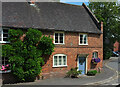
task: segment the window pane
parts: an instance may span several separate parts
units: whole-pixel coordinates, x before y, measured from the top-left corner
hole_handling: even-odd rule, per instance
[[[55,43],[58,43],[58,33],[55,33]]]
[[[94,57],[94,51],[92,57],[93,59]]]
[[[60,43],[63,43],[63,33],[60,33]]]
[[[2,65],[4,65],[4,57],[2,57]]]
[[[8,38],[3,38],[3,41],[8,41]]]
[[[84,36],[84,43],[85,45],[87,41],[85,40],[87,40],[87,36],[85,34]]]
[[[98,52],[93,52],[93,58],[98,58]]]
[[[98,53],[96,51],[95,53],[95,58],[97,58],[98,57]]]
[[[63,65],[66,65],[66,56],[63,56]]]
[[[59,56],[59,65],[61,65],[62,59],[61,61],[61,56]]]
[[[8,29],[3,29],[3,41],[8,41],[8,38],[7,40],[8,36]]]
[[[8,29],[3,29],[4,34],[5,33],[8,33]]]
[[[57,56],[54,56],[54,66],[57,66]]]
[[[80,35],[80,44],[82,44],[83,40],[83,35]]]
[[[8,34],[3,34],[3,38],[6,37],[8,37]]]

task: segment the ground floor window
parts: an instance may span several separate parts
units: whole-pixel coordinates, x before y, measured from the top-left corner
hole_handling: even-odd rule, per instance
[[[67,66],[67,56],[63,54],[57,54],[53,56],[53,67],[66,66]]]
[[[1,62],[0,67],[0,71],[5,71],[9,70],[10,64],[9,66],[8,59],[7,57],[2,57],[0,61]]]
[[[98,52],[93,52],[92,58],[98,58]]]

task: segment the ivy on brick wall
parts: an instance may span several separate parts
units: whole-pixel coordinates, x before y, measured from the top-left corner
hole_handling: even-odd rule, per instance
[[[25,34],[24,40],[22,40],[19,38],[23,35],[23,31],[22,30],[18,30],[10,29],[9,32],[9,41],[12,43],[4,45],[2,47],[2,55],[3,57],[7,57],[9,58],[9,62],[11,65],[10,70],[11,68],[11,73],[20,81],[34,81],[37,75],[39,75],[42,69],[42,65],[44,64],[44,58],[41,56],[46,55],[51,55],[54,50],[54,46],[53,42],[52,44],[53,40],[49,35],[49,37],[45,36],[42,36],[42,34],[39,30],[35,29],[31,29],[31,27]]]

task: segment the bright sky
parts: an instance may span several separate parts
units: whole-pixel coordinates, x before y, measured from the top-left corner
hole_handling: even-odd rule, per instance
[[[78,5],[82,5],[83,1],[87,6],[89,1],[90,0],[60,0],[60,2],[62,2],[72,4]]]
[[[78,5],[82,5],[83,1],[87,6],[89,1],[90,0],[60,0],[60,2],[62,2],[72,4]],[[120,0],[117,1],[120,3]],[[110,0],[108,0],[108,1],[109,1]]]

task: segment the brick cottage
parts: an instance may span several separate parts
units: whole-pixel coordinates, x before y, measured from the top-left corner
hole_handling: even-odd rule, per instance
[[[115,52],[118,51],[120,52],[120,44],[117,40],[114,44],[114,50]]]
[[[24,2],[3,2],[2,5],[2,29],[0,32],[0,43],[4,44],[6,43],[10,43],[7,41],[8,33],[8,29],[12,28],[13,29],[18,29],[18,28],[26,31],[29,28],[39,29],[43,34],[47,36],[49,35],[53,38],[55,46],[54,52],[50,56],[46,57],[45,65],[42,68],[42,75],[46,78],[65,76],[66,72],[70,70],[72,68],[78,67],[78,70],[82,70],[82,74],[87,74],[87,70],[88,71],[92,69],[100,70],[102,69],[103,55],[103,23],[98,21],[91,11],[89,9],[83,2],[82,6],[73,5],[57,2],[37,2],[34,4],[30,5],[30,3]],[[92,64],[91,62],[92,58],[98,58],[98,56],[101,60],[100,62],[96,64]],[[3,63],[5,64],[5,59],[3,59]]]

